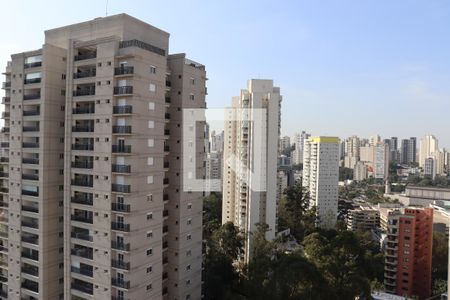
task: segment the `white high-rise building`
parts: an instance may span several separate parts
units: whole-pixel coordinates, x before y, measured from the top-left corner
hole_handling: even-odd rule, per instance
[[[289,136],[285,136],[280,139],[280,152],[282,152],[287,149],[289,149],[291,145],[290,138]]]
[[[435,153],[439,152],[438,141],[438,140],[435,136],[431,135],[426,135],[426,136],[422,138],[420,142],[419,159],[419,166],[423,168],[425,163],[425,160],[430,157],[433,157]]]
[[[325,137],[312,137],[305,141],[304,148],[303,173],[303,185],[308,191],[310,195],[311,205],[316,207],[318,219],[318,226],[324,228],[333,228],[336,224],[338,208],[338,191],[339,169],[339,138],[335,137]]]
[[[250,233],[256,231],[258,223],[265,223],[270,227],[265,237],[269,240],[275,239],[276,227],[277,171],[278,145],[280,130],[280,108],[282,99],[279,88],[274,86],[272,80],[266,80],[252,79],[247,82],[247,89],[241,90],[240,96],[233,98],[232,109],[228,110],[225,117],[223,183],[223,206],[222,223],[232,222],[246,234],[245,251],[245,260],[250,259],[251,237]],[[252,109],[265,109],[266,120],[261,124],[257,124],[246,118],[249,114],[256,115],[257,111]],[[251,172],[256,169],[260,169],[260,172]],[[261,137],[258,133],[263,133]]]
[[[356,163],[360,160],[360,138],[355,135],[346,140],[345,143],[345,152],[344,163],[344,167],[353,169],[354,168]]]
[[[304,141],[310,137],[310,134],[309,134],[302,130],[301,134],[297,133],[295,134],[294,139],[294,144],[295,150],[293,151],[291,156],[292,158],[291,162],[296,165],[304,163],[303,162],[303,155]]]

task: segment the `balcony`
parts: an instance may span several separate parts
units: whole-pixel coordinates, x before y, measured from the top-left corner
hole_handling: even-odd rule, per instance
[[[94,68],[92,69],[84,70],[73,74],[73,78],[76,79],[87,78],[91,77],[95,77],[96,75],[96,69]]]
[[[76,144],[72,144],[72,150],[90,151],[93,151],[94,149],[94,144],[78,143],[74,143]]]
[[[171,81],[166,80],[166,85],[165,83],[166,87],[171,87]]]
[[[0,193],[9,193],[9,188],[7,187],[0,187]]]
[[[127,281],[122,279],[116,278],[112,278],[112,284],[113,286],[125,289],[129,289],[130,287],[130,281]]]
[[[96,58],[96,52],[84,52],[86,53],[81,53],[75,56],[74,57],[74,61],[78,61],[92,59]]]
[[[112,190],[113,192],[124,193],[130,193],[131,187],[130,185],[118,184],[112,184]]]
[[[170,104],[171,102],[171,98],[169,97],[165,97],[165,103]]]
[[[9,133],[10,132],[10,128],[8,127],[3,127],[1,130],[2,133]]]
[[[72,132],[94,132],[94,125],[74,125],[76,126],[72,126]]]
[[[77,248],[71,249],[71,253],[72,255],[88,259],[92,260],[93,258],[93,250],[89,248],[85,247],[81,248]]]
[[[39,62],[25,63],[24,65],[24,69],[26,69],[40,67],[42,66],[42,62],[41,61]]]
[[[128,224],[116,222],[112,221],[114,222],[111,222],[111,229],[113,230],[125,232],[130,232],[130,224]]]
[[[37,174],[22,174],[22,179],[27,180],[38,181],[39,179],[39,175]]]
[[[33,281],[31,281],[26,279],[26,280],[22,282],[21,287],[25,289],[29,290],[36,293],[39,293],[39,284]]]
[[[131,166],[129,165],[122,165],[112,164],[112,172],[117,173],[130,173],[131,171]]]
[[[25,235],[21,237],[21,241],[26,243],[35,244],[33,245],[38,245],[39,241],[39,237],[37,235],[35,236],[29,235],[25,236]]]
[[[38,277],[39,275],[39,268],[34,266],[29,265],[25,266],[25,265],[21,267],[21,272],[32,276]]]
[[[116,86],[118,87],[114,87],[114,95],[125,95],[132,94],[133,92],[133,86]]]
[[[24,94],[23,96],[23,100],[31,100],[40,99],[41,97],[40,93],[32,93],[28,94]]]
[[[122,66],[124,67],[119,67],[114,69],[114,75],[132,75],[134,72],[134,67],[132,66]]]
[[[23,132],[39,132],[40,130],[39,126],[23,126],[23,129],[22,127]]]
[[[25,164],[34,164],[38,165],[39,163],[39,158],[29,158],[23,157],[22,159],[22,163]]]
[[[9,161],[9,157],[0,157],[0,162],[3,163],[8,163]],[[4,143],[0,143],[0,144],[1,147],[2,145],[1,144],[3,144]]]
[[[39,148],[39,143],[33,142],[23,142],[22,145],[23,148]]]
[[[113,133],[116,134],[131,134],[132,128],[131,126],[127,125],[114,125],[112,128]]]
[[[74,290],[91,295],[93,295],[93,286],[92,284],[84,283],[86,284],[78,283],[73,282],[71,285],[71,288]]]
[[[3,97],[2,100],[2,104],[6,104],[10,103],[10,97]]]
[[[71,197],[71,202],[74,203],[86,205],[93,205],[93,195],[88,193],[75,193],[75,195]]]
[[[82,214],[79,215],[75,214],[70,216],[72,221],[80,222],[84,223],[93,224],[93,217],[91,216],[89,216]]]
[[[7,89],[11,87],[11,82],[9,81],[7,82],[3,82],[2,87],[3,89]]]
[[[166,185],[170,184],[169,183],[169,178],[164,178],[163,180],[163,184]]]
[[[90,277],[93,277],[93,271],[92,267],[90,268],[84,267],[80,268],[72,266],[71,267],[71,272],[79,274]]]
[[[88,233],[78,232],[71,232],[71,237],[74,238],[86,241],[93,242],[93,236],[89,235]]]
[[[167,210],[163,210],[162,216],[164,217],[164,218],[169,216],[169,211]]]
[[[5,172],[0,172],[0,178],[8,178],[9,177],[9,173]]]
[[[131,114],[132,112],[132,106],[130,105],[126,105],[122,106],[114,106],[113,109],[113,114]]]
[[[130,206],[129,204],[117,203],[112,203],[112,211],[121,212],[130,212]]]
[[[37,197],[39,196],[39,192],[38,191],[22,190],[22,195],[29,196]]]
[[[166,163],[165,161],[163,165],[164,169],[168,169],[170,164],[167,160]]]
[[[170,129],[165,129],[164,131],[164,135],[169,136],[170,134]]]
[[[112,145],[112,152],[115,153],[131,153],[131,145]]]
[[[2,118],[6,119],[9,118],[10,118],[10,112],[2,112]]]
[[[95,95],[95,86],[93,86],[89,88],[78,89],[75,91],[73,91],[73,95],[74,97],[85,96],[91,96]]]
[[[114,241],[112,241],[111,244],[111,248],[116,250],[125,251],[130,251],[130,243],[126,243]]]
[[[38,207],[32,206],[22,205],[22,211],[35,213],[39,213],[39,209]]]
[[[76,179],[72,179],[71,184],[75,186],[88,187],[93,187],[93,179],[91,178],[74,178]]]
[[[75,161],[71,162],[72,169],[73,168],[89,169],[93,169],[93,161],[89,160],[88,162],[87,160],[85,161],[79,160],[81,161]]]
[[[121,260],[112,260],[111,263],[112,267],[115,268],[126,270],[130,270],[130,264],[129,262],[125,262]]]
[[[24,84],[34,84],[39,83],[41,82],[41,78],[31,78],[29,79],[24,79]]]
[[[35,229],[39,229],[39,225],[37,221],[26,220],[22,220],[21,222],[21,226],[23,227],[27,227]]]
[[[79,107],[73,108],[72,113],[75,114],[94,114],[95,112],[95,106],[93,105],[91,106]]]
[[[168,201],[169,199],[169,195],[167,194],[163,194],[163,201]]]
[[[40,114],[40,110],[24,110],[23,112],[23,116],[39,116]]]
[[[170,113],[165,113],[165,118],[166,120],[170,120],[171,116]]]

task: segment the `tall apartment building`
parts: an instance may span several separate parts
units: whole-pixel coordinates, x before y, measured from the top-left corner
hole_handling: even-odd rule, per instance
[[[387,241],[385,253],[385,267],[384,282],[386,291],[398,295],[410,297],[418,297],[418,299],[428,299],[431,295],[431,284],[432,260],[433,208],[418,209],[406,208],[400,210],[396,210],[388,214],[388,222]]]
[[[304,131],[300,133],[295,134],[294,139],[294,143],[293,143],[295,148],[291,155],[292,160],[292,164],[302,164],[303,162],[303,149],[305,140],[307,140],[310,136],[310,134],[309,134]]]
[[[389,155],[390,153],[389,148],[389,144],[382,142],[374,146],[374,154],[373,163],[374,167],[373,170],[373,174],[374,178],[379,179],[387,180],[387,179],[389,175]]]
[[[291,147],[291,143],[290,138],[289,136],[282,136],[284,137],[280,138],[279,143],[280,150],[278,151],[283,152],[285,150],[290,148]]]
[[[202,193],[183,190],[181,168],[184,159],[182,145],[182,109],[205,107],[205,66],[187,59],[184,54],[168,55],[169,34],[130,16],[121,14],[45,31],[45,43],[40,50],[13,55],[11,65],[6,69],[5,126],[5,145],[9,143],[9,154],[0,159],[9,175],[3,182],[2,204],[12,218],[2,225],[0,238],[9,255],[7,290],[8,299],[161,299],[197,299],[201,298],[202,228]],[[203,124],[194,129],[200,138],[196,142],[197,171],[202,177],[204,155]]]
[[[318,218],[319,219],[318,226],[325,228],[334,228],[337,219],[338,205],[338,192],[339,170],[339,138],[335,137],[325,137],[311,137],[305,142],[303,166],[303,176],[302,180],[303,186],[308,190],[310,197],[311,205],[316,207]]]
[[[275,237],[276,229],[277,168],[278,148],[280,129],[280,109],[282,98],[279,87],[274,87],[272,80],[251,79],[247,84],[247,89],[241,90],[240,96],[233,98],[232,109],[228,109],[225,116],[224,135],[223,198],[222,223],[232,222],[246,233],[245,254],[245,260],[250,259],[251,237],[250,233],[255,231],[258,223],[264,223],[269,226],[269,230],[266,234],[266,239],[271,240]],[[249,120],[249,116],[259,114],[252,109],[262,109],[266,118],[262,125]],[[255,188],[254,184],[260,185],[260,189]],[[258,169],[258,172],[251,172]]]
[[[406,164],[413,163],[417,162],[417,140],[414,136],[409,139],[403,139],[401,145],[401,163]]]
[[[344,167],[353,169],[354,168],[356,163],[360,160],[360,138],[355,135],[345,140],[345,152],[344,163]]]
[[[435,136],[431,135],[427,135],[421,139],[420,141],[419,162],[419,166],[424,168],[425,160],[428,158],[433,156],[439,152],[438,141],[438,140]]]

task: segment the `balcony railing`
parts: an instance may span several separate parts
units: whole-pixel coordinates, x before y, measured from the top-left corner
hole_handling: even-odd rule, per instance
[[[38,110],[24,110],[23,112],[23,116],[38,116],[40,115],[40,111]]]
[[[92,194],[77,194],[71,197],[71,202],[74,203],[86,205],[93,205],[93,198]]]
[[[91,114],[95,113],[95,106],[89,106],[85,107],[81,107],[73,108],[72,113],[75,114]]]
[[[10,103],[10,97],[3,97],[2,100],[2,104],[9,103]]]
[[[21,239],[22,242],[33,244],[37,245],[39,240],[39,238],[34,236],[22,236]]]
[[[71,288],[78,291],[88,294],[93,295],[93,286],[91,285],[77,283],[73,282],[72,284],[71,282]]]
[[[166,185],[170,184],[169,183],[169,178],[164,178],[163,180],[163,184]]]
[[[85,53],[76,55],[74,58],[74,61],[78,61],[83,60],[92,59],[96,58],[96,52],[87,52]]]
[[[1,130],[2,133],[9,133],[10,132],[10,128],[8,127],[3,127]]]
[[[39,132],[40,130],[39,126],[23,126],[23,132]]]
[[[0,162],[9,162],[9,157],[0,157]],[[0,143],[1,147],[3,147],[1,144],[3,143]]]
[[[111,248],[117,250],[126,251],[130,251],[130,243],[126,243],[114,241],[112,241],[111,244]]]
[[[71,215],[71,220],[74,221],[80,222],[84,223],[93,224],[93,218],[91,217],[86,216],[82,215],[78,215],[74,214],[76,215]]]
[[[10,116],[10,112],[2,112],[2,118],[9,118]]]
[[[114,222],[111,222],[111,229],[113,230],[126,232],[130,232],[130,224],[128,224],[116,222],[112,221]]]
[[[22,211],[30,212],[35,213],[39,213],[39,211],[38,207],[23,205],[22,206]]]
[[[95,95],[95,86],[94,86],[90,88],[77,89],[79,90],[73,91],[73,96],[77,97],[78,96],[90,96]]]
[[[24,258],[30,259],[36,261],[40,260],[39,259],[39,254],[35,252],[31,252],[25,251],[23,252],[22,252],[21,256]]]
[[[119,87],[114,87],[114,95],[119,95],[132,94],[133,92],[133,86],[117,86]]]
[[[118,134],[131,134],[132,128],[131,126],[127,125],[114,125],[112,129],[113,129],[113,133]]]
[[[73,178],[71,184],[76,186],[89,187],[93,187],[93,180],[91,179],[79,178],[75,178],[74,180]]]
[[[112,152],[115,153],[131,153],[131,145],[112,145]]]
[[[119,67],[114,69],[114,74],[117,75],[126,75],[133,74],[134,72],[134,67],[132,66],[126,66],[122,67]]]
[[[71,237],[74,238],[78,239],[92,242],[93,240],[93,236],[92,236],[87,233],[75,232],[71,232]]]
[[[26,220],[22,220],[21,222],[21,226],[23,227],[27,227],[35,229],[38,229],[39,227],[39,226],[38,222],[30,221]]]
[[[165,103],[171,103],[171,98],[169,97],[165,97]]]
[[[122,165],[112,164],[112,172],[119,173],[130,173],[131,171],[131,166],[129,165]]]
[[[22,159],[22,163],[25,164],[39,164],[39,158],[29,158],[23,157]]]
[[[121,260],[112,260],[111,263],[112,267],[115,268],[126,270],[130,270],[130,264],[129,262],[125,262]]]
[[[26,266],[22,266],[21,271],[23,273],[37,277],[38,275],[39,277],[39,271],[38,267]]]
[[[9,188],[7,187],[0,187],[0,193],[8,193],[9,192]]]
[[[37,181],[39,180],[39,175],[37,174],[22,174],[22,179],[26,180],[30,180]]]
[[[33,142],[23,142],[22,145],[23,148],[39,148],[39,143]]]
[[[112,211],[123,212],[130,212],[130,206],[129,204],[117,203],[112,203]]]
[[[8,178],[9,177],[9,173],[5,172],[0,172],[0,177],[4,178]]]
[[[33,68],[42,66],[42,62],[33,62],[31,63],[25,63],[24,65],[24,69]]]
[[[27,289],[36,293],[39,293],[39,284],[35,282],[27,280],[27,281],[22,282],[21,287],[25,289]]]
[[[24,94],[23,96],[23,100],[32,100],[39,99],[41,97],[40,93],[34,93],[30,94]]]
[[[32,78],[30,79],[24,79],[24,84],[32,84],[39,83],[41,82],[41,78]]]
[[[37,197],[39,196],[39,192],[37,191],[22,190],[22,195],[31,196]]]
[[[131,114],[132,112],[132,106],[130,105],[126,105],[122,106],[114,106],[113,109],[113,114]]]
[[[86,70],[78,72],[73,74],[73,78],[76,79],[78,79],[92,77],[96,76],[96,69],[88,69],[90,70]]]
[[[72,126],[72,132],[94,132],[94,125],[86,126],[78,125],[74,125],[76,126]]]
[[[112,190],[113,192],[126,193],[130,193],[131,187],[130,185],[118,184],[112,184]]]
[[[71,254],[77,256],[84,258],[91,259],[92,261],[93,257],[93,252],[91,249],[85,248],[79,248],[77,249],[71,249]]]
[[[166,87],[171,87],[171,81],[166,80]]]
[[[93,167],[93,161],[73,161],[71,164],[72,168],[92,169]]]
[[[3,82],[2,88],[7,89],[5,88],[10,88],[11,86],[11,82],[9,81],[5,82]]]
[[[93,270],[88,268],[80,268],[72,266],[71,267],[71,272],[79,274],[90,277],[93,277]]]
[[[170,113],[165,113],[165,119],[169,120],[171,117]]]
[[[90,151],[94,150],[94,144],[72,144],[72,150],[79,150]]]
[[[130,287],[130,281],[127,281],[122,279],[116,278],[112,278],[112,285],[120,288],[129,289]]]

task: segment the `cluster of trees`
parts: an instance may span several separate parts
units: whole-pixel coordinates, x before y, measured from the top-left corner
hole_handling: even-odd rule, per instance
[[[450,187],[450,180],[448,177],[444,176],[437,175],[434,180],[432,178],[426,177],[421,177],[418,175],[410,175],[407,180],[407,183],[414,185],[428,187],[441,187],[446,188]]]
[[[372,241],[370,234],[345,231],[345,226],[339,226],[334,230],[323,231],[315,228],[315,210],[308,208],[309,197],[299,184],[286,189],[279,207],[279,230],[290,228],[291,236],[280,237],[273,241],[266,241],[267,224],[259,224],[257,230],[250,236],[252,256],[247,265],[240,261],[245,240],[243,235],[231,222],[220,226],[220,195],[211,195],[205,199],[205,256],[204,293],[206,299],[330,299],[356,299],[370,299],[371,287],[380,285],[383,279],[383,255],[380,253],[378,243]],[[287,239],[297,242],[298,246],[292,251],[286,251],[284,246]]]

